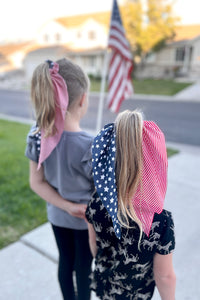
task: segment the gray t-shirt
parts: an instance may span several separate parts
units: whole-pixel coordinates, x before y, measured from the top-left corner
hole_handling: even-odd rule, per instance
[[[90,199],[92,194],[94,191],[94,187],[92,175],[92,163],[91,161],[92,157],[91,148],[93,140],[93,137],[84,131],[76,132],[72,132],[64,131],[58,144],[47,159],[43,163],[45,177],[48,183],[57,190],[57,191],[63,198],[73,202],[87,204]],[[48,202],[47,207],[48,220],[53,224],[57,226],[74,229],[82,230],[87,228],[86,222],[82,219],[73,216],[49,203]],[[34,134],[37,127],[33,126],[30,131],[27,138],[27,145],[25,155],[31,160],[38,162],[40,147],[40,134]]]

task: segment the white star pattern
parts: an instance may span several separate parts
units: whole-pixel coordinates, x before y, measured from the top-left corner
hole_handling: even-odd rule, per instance
[[[93,167],[94,179],[95,186],[98,194],[103,201],[103,203],[109,215],[111,216],[115,230],[115,233],[118,238],[120,238],[121,234],[120,226],[118,222],[117,215],[117,195],[115,175],[115,151],[116,153],[115,141],[114,124],[107,124],[104,128],[100,133],[94,140],[92,154],[93,159],[92,163]]]

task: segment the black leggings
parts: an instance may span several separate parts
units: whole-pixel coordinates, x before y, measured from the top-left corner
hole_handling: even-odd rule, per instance
[[[52,225],[53,230],[58,248],[59,252],[58,278],[63,296],[64,300],[76,300],[74,299],[83,300],[90,300],[89,276],[91,269],[92,256],[89,248],[88,237],[88,230],[76,230],[59,227]],[[75,270],[76,275],[77,295],[76,299],[74,286],[73,281],[73,270]]]

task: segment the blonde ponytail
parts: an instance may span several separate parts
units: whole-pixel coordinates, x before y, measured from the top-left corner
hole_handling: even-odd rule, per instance
[[[46,62],[39,65],[35,70],[32,77],[31,88],[31,98],[35,109],[37,124],[39,128],[38,131],[43,129],[46,137],[56,134],[55,121],[55,108],[54,89],[49,69],[49,64]],[[83,94],[88,93],[89,88],[90,84],[88,76],[84,72],[80,67],[71,61],[66,58],[63,58],[55,62],[59,65],[59,69],[58,73],[62,76],[67,86],[69,100],[68,109],[75,104],[77,100],[81,98]]]
[[[142,162],[142,124],[143,126],[142,114],[138,111],[132,111],[127,110],[119,114],[115,122],[116,128],[116,176],[118,196],[118,218],[122,226],[129,228],[129,218],[135,221],[138,225],[140,229],[140,240],[142,233],[142,225],[135,212],[132,203],[132,199],[136,191],[139,182],[141,178]]]
[[[55,119],[55,107],[54,90],[53,85],[50,74],[49,69],[48,63],[41,63],[35,70],[32,77],[31,88],[31,98],[35,109],[37,124],[39,128],[38,131],[43,129],[45,133],[45,137],[55,134],[56,130],[54,123]]]

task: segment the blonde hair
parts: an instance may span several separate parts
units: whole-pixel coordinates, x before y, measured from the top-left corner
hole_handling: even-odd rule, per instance
[[[132,204],[132,199],[135,193],[141,178],[142,162],[142,134],[143,118],[141,113],[137,110],[133,111],[126,110],[118,115],[115,122],[116,130],[116,177],[118,196],[118,218],[121,225],[125,227],[130,228],[129,223],[129,217],[137,223],[140,229],[140,236],[139,241],[141,240],[142,232],[142,225],[136,214]]]
[[[56,134],[56,129],[54,124],[55,120],[55,98],[54,89],[49,70],[49,66],[47,62],[45,62],[36,67],[33,73],[31,84],[31,98],[35,109],[37,125],[38,125],[38,132],[43,128],[46,137],[52,135]],[[55,62],[59,64],[59,70],[58,72],[63,78],[67,86],[69,98],[69,102],[68,109],[85,93],[87,93],[89,89],[89,81],[88,77],[79,66],[73,63],[69,59],[63,58]]]

